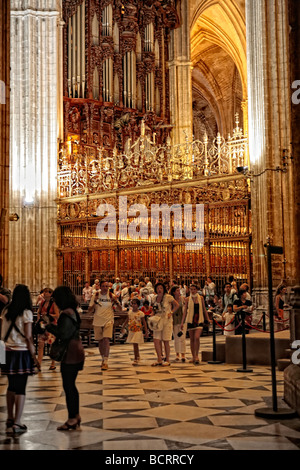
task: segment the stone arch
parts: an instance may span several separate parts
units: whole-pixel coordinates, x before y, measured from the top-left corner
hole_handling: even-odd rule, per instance
[[[191,59],[193,67],[192,81],[194,90],[201,91],[202,96],[210,96],[208,104],[214,114],[218,129],[224,136],[232,132],[235,120],[235,113],[238,112],[240,120],[244,122],[244,128],[247,132],[248,111],[247,106],[247,71],[245,0],[192,0],[190,14],[191,50]],[[193,103],[196,99],[197,92],[193,97]]]

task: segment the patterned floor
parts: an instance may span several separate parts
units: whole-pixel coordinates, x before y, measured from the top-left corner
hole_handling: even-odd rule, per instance
[[[0,450],[63,450],[144,451],[253,450],[300,450],[300,418],[280,421],[257,418],[254,413],[255,409],[272,405],[272,387],[269,367],[253,366],[253,372],[247,374],[239,373],[236,366],[227,364],[213,365],[202,362],[199,366],[172,362],[171,367],[150,367],[155,358],[152,342],[143,344],[141,351],[142,360],[140,366],[132,366],[132,345],[112,345],[108,371],[101,372],[99,354],[97,348],[86,349],[86,361],[84,371],[80,372],[77,383],[80,391],[82,426],[79,431],[59,432],[55,428],[66,420],[66,410],[59,369],[48,371],[49,359],[44,359],[42,373],[30,378],[23,421],[28,427],[28,432],[16,438],[7,436],[5,432],[6,408],[5,402],[6,378],[0,376]],[[277,372],[278,406],[282,405],[281,398],[283,391],[283,372]],[[211,349],[211,337],[201,339],[201,349]]]

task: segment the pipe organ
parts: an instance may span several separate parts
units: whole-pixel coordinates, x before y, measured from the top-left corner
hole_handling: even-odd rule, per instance
[[[179,26],[179,22],[174,0],[169,0],[162,2],[143,1],[99,0],[63,0],[64,32],[64,141],[77,140],[96,147],[104,145],[108,152],[115,147],[122,149],[129,138],[133,141],[139,136],[142,119],[146,124],[148,132],[152,133],[158,128],[157,138],[162,144],[169,137],[169,98],[167,61],[171,30]]]
[[[85,48],[85,0],[84,0],[81,5],[78,5],[75,12],[68,20],[67,32],[68,36],[68,55],[67,59],[68,67],[68,76],[67,80],[68,84],[68,95],[77,98],[83,98],[85,95],[86,67]]]
[[[110,279],[118,276],[123,278],[149,276],[153,281],[158,277],[177,278],[188,282],[197,277],[200,282],[210,273],[220,286],[231,273],[240,281],[251,281],[251,226],[248,184],[243,175],[237,174],[233,168],[244,164],[243,158],[247,153],[247,142],[239,129],[228,143],[218,135],[210,148],[207,140],[172,147],[170,138],[168,50],[171,30],[179,26],[174,0],[159,2],[135,0],[123,2],[119,0],[64,0],[64,138],[60,145],[58,159],[58,281],[70,286],[80,295],[85,279],[92,281],[97,277],[105,276]],[[178,239],[177,234],[183,231],[185,224],[172,215],[167,219],[170,226],[170,235],[166,239],[166,222],[161,219],[158,225],[155,238],[151,237],[150,216],[141,213],[136,221],[130,214],[119,214],[118,201],[120,196],[127,197],[129,206],[142,204],[148,214],[153,204],[181,205],[190,204],[193,209],[190,231],[195,229],[194,215],[196,204],[204,204],[204,246],[186,249],[186,238]],[[99,238],[99,224],[103,218],[99,213],[99,207],[103,204],[116,208],[116,218],[124,216],[128,227],[135,227],[137,237],[133,238],[121,231],[117,223],[113,238]]]

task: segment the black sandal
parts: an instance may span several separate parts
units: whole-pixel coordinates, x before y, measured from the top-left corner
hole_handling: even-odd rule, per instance
[[[21,425],[14,423],[12,429],[13,427],[13,432],[14,434],[18,434],[27,432],[28,429],[26,425]]]
[[[6,433],[13,433],[13,431],[14,419],[7,419],[6,424]]]
[[[76,430],[79,426],[80,428],[80,421],[78,418],[78,420],[75,424],[71,425],[67,422],[62,425],[58,427],[57,428],[58,431],[63,431]]]

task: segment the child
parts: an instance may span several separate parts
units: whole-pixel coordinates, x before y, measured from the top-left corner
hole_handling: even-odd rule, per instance
[[[141,310],[144,314],[147,317],[152,315],[153,313],[153,309],[148,300],[145,300],[143,304],[143,308],[142,306]]]
[[[153,314],[153,309],[151,305],[150,307],[150,302],[147,300],[145,300],[141,309],[141,310],[144,314],[146,319],[146,323],[148,328],[148,334],[151,335],[151,330],[149,330],[149,325],[148,323],[149,319]]]
[[[233,321],[235,316],[234,312],[233,311],[233,305],[230,303],[229,303],[226,310],[222,315],[225,321],[224,328],[224,335],[227,336],[235,335],[235,322]]]
[[[148,332],[144,314],[140,309],[139,311],[140,304],[140,300],[137,298],[133,298],[131,302],[131,307],[128,312],[128,317],[123,326],[123,329],[128,322],[128,337],[126,342],[133,344],[134,354],[134,358],[133,365],[138,365],[140,359],[139,348],[139,344],[144,343],[143,330],[144,327],[146,339],[148,336]]]

